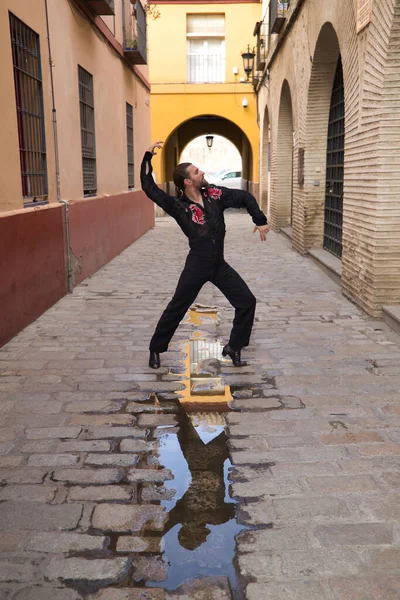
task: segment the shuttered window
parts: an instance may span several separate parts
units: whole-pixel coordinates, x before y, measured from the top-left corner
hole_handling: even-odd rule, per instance
[[[218,35],[224,37],[225,33],[225,14],[187,14],[187,35],[199,35],[203,36]]]

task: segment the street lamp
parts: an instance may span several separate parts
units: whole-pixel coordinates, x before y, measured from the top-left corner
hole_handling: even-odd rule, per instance
[[[212,135],[207,135],[206,138],[207,146],[210,150],[212,148],[214,136]]]
[[[247,51],[241,54],[243,61],[244,70],[246,74],[247,80],[248,82],[250,78],[250,74],[253,72],[254,64],[255,52],[250,50],[250,46],[248,44]]]

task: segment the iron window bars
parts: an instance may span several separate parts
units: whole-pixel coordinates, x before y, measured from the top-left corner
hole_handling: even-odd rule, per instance
[[[97,192],[97,179],[96,158],[95,135],[94,101],[93,86],[93,76],[79,65],[78,66],[79,92],[82,156],[83,180],[83,189],[85,195],[94,194]]]
[[[11,13],[9,14],[16,101],[23,198],[26,204],[37,199],[46,199],[48,192],[45,133],[43,101],[42,79],[39,35]]]
[[[133,132],[133,106],[126,102],[126,116],[127,138],[127,154],[128,176],[128,189],[134,188],[134,150],[133,139],[134,141]]]
[[[341,58],[339,57],[332,90],[327,143],[327,161],[326,182],[324,228],[324,239],[323,248],[339,258],[342,256],[342,233],[343,211],[344,158],[345,136],[345,108],[343,75]]]

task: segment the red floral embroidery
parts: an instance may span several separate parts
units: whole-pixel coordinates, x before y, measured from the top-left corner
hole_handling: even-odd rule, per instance
[[[207,192],[210,198],[214,199],[212,200],[218,200],[221,196],[223,191],[217,188],[211,187],[207,189]]]
[[[201,208],[195,204],[192,204],[188,206],[192,213],[192,221],[196,223],[201,225],[205,224],[205,221],[203,212]]]

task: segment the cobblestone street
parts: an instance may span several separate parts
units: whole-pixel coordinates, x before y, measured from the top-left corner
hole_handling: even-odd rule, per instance
[[[186,344],[194,336],[226,342],[234,312],[220,292],[207,283],[197,303],[218,308],[218,317],[196,325],[187,320],[180,326],[158,372],[147,367],[149,341],[160,314],[172,295],[187,252],[187,241],[171,219],[158,219],[156,227],[0,349],[0,532],[0,600],[242,600],[400,600],[400,474],[400,338],[382,323],[365,316],[309,258],[296,254],[285,237],[269,232],[267,244],[260,243],[247,214],[229,213],[227,220],[226,259],[238,270],[259,300],[251,344],[242,354],[249,366],[238,369],[222,362],[222,374],[234,397],[226,419],[232,468],[229,476],[241,531],[237,536],[236,563],[240,585],[232,596],[226,577],[216,576],[184,584],[178,590],[162,588],[169,566],[164,554],[163,537],[170,513],[162,500],[170,500],[175,477],[160,455],[159,440],[166,430],[177,432],[180,419],[176,401],[181,390]]]

